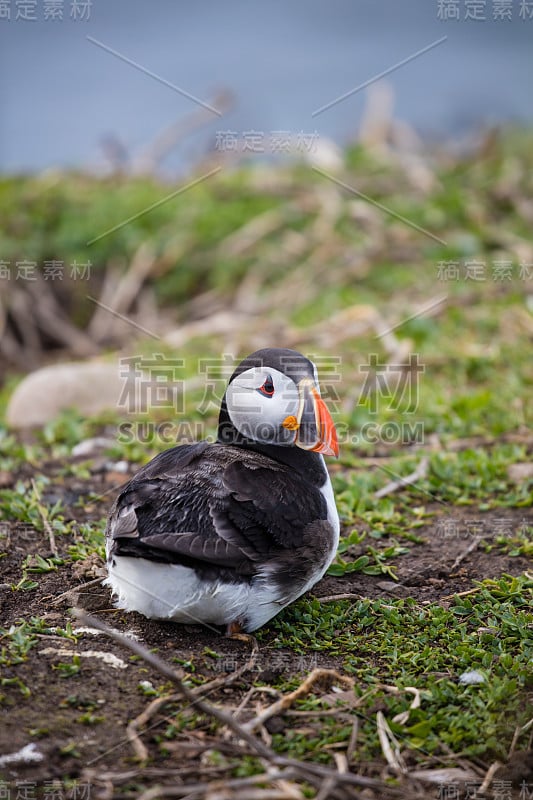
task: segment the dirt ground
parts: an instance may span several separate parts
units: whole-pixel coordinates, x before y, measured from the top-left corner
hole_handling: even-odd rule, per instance
[[[133,748],[126,735],[127,723],[142,712],[153,698],[139,691],[139,682],[148,681],[158,689],[165,684],[163,677],[106,636],[86,631],[77,642],[51,634],[39,634],[24,663],[3,669],[8,683],[1,688],[5,700],[0,707],[0,753],[15,753],[32,741],[42,758],[39,762],[6,764],[0,774],[4,781],[45,784],[68,777],[83,784],[109,771],[124,773],[124,783],[137,774]],[[31,616],[43,618],[49,626],[65,627],[70,619],[69,610],[74,604],[95,613],[116,629],[128,632],[175,666],[190,664],[198,677],[210,679],[229,675],[245,663],[250,653],[250,643],[229,639],[207,628],[155,622],[134,613],[127,614],[114,609],[109,590],[100,584],[103,564],[97,557],[38,576],[38,587],[28,591],[13,591],[10,587],[20,580],[23,561],[30,552],[48,556],[46,535],[25,524],[7,522],[9,544],[1,565],[1,624],[5,628]],[[323,579],[311,592],[318,598],[351,592],[362,597],[411,597],[420,603],[433,602],[449,603],[452,594],[470,589],[475,581],[508,573],[516,576],[532,566],[527,559],[474,549],[452,570],[455,560],[466,552],[471,540],[463,537],[436,535],[441,508],[431,508],[438,515],[420,532],[425,543],[413,545],[409,555],[396,559],[398,583],[376,576],[357,574]],[[168,742],[163,755],[156,741],[169,723],[168,714],[180,704],[168,705],[150,721],[143,739],[151,758],[143,776],[157,778],[158,769],[177,769],[183,775],[210,774],[203,756],[214,741],[206,727]],[[215,690],[210,699],[236,704],[259,674],[263,683],[273,682],[283,675],[302,674],[317,666],[342,669],[342,661],[317,652],[306,657],[272,647],[273,634],[267,633],[261,643],[253,672],[246,674],[232,686]],[[51,504],[60,496],[65,506],[65,517],[83,522],[100,519],[111,505],[116,487],[125,477],[104,471],[88,482],[73,477],[54,484],[55,465],[47,467],[52,481],[42,501]],[[512,519],[515,527],[524,522],[533,523],[531,508],[484,512],[482,517],[488,529],[495,518]],[[65,678],[57,664],[70,663],[75,654],[80,656],[77,674]],[[455,519],[481,518],[478,510],[454,508]],[[90,491],[105,495],[100,504],[77,505]],[[16,684],[10,685],[8,680],[16,676],[32,689],[30,697],[24,697]],[[67,550],[69,536],[58,537],[59,552]],[[30,477],[32,470],[27,464],[16,478]]]

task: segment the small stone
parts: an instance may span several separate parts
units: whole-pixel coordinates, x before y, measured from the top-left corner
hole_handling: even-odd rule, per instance
[[[6,471],[0,471],[0,488],[5,488],[11,486],[15,481],[14,476],[10,473]]]
[[[485,676],[478,671],[474,670],[472,671],[467,671],[461,674],[459,678],[459,683],[466,685],[471,685],[484,683],[486,680]]]
[[[404,597],[409,595],[410,593],[409,589],[401,584],[395,583],[391,581],[381,581],[376,584],[377,588],[384,592],[395,595],[399,597]]]
[[[82,441],[75,445],[71,451],[73,456],[85,456],[101,450],[109,448],[115,445],[115,441],[113,439],[104,437],[93,437]]]
[[[525,462],[520,462],[511,465],[507,468],[509,479],[515,483],[519,484],[533,478],[533,463]]]
[[[106,468],[110,471],[122,474],[128,473],[129,469],[129,463],[125,460],[121,460],[117,462],[106,462]]]

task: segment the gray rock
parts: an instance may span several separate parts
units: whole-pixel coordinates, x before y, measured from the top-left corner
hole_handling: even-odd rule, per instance
[[[108,409],[114,409],[120,406],[121,413],[128,411],[120,402],[128,385],[124,376],[120,376],[118,363],[94,362],[76,362],[54,365],[39,369],[27,375],[17,387],[9,401],[6,413],[7,424],[13,428],[25,428],[42,425],[55,418],[60,411],[70,408],[75,408],[84,414],[91,416]]]

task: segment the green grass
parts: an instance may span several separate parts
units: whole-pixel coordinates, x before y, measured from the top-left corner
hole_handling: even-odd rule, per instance
[[[498,580],[487,580],[478,584],[478,591],[466,597],[456,597],[447,608],[437,604],[418,605],[414,600],[337,601],[325,604],[315,599],[300,600],[270,625],[276,636],[268,643],[303,654],[315,651],[342,659],[344,670],[356,678],[355,696],[363,699],[356,711],[361,723],[360,746],[363,758],[376,758],[379,751],[374,709],[382,707],[394,733],[401,739],[402,748],[415,749],[421,756],[439,752],[443,742],[455,753],[468,757],[491,754],[504,759],[516,726],[528,722],[528,710],[524,705],[524,697],[533,687],[533,635],[531,609],[533,598],[533,578],[504,576]],[[324,718],[320,742],[297,736],[297,753],[308,756],[322,748],[321,744],[348,740],[352,726],[339,729],[338,720]],[[391,722],[392,717],[409,707],[412,697],[401,690],[413,686],[423,694],[421,707],[411,712],[406,726]],[[462,673],[478,669],[486,678],[482,684],[463,685],[458,682]],[[299,702],[298,708],[311,710],[325,707],[318,697]],[[294,738],[285,739],[280,736],[276,743],[283,749],[292,749]],[[400,689],[398,697],[383,690],[383,683]]]

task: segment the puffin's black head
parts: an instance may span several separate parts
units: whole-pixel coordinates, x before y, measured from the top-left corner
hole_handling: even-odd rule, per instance
[[[294,446],[328,455],[338,455],[338,446],[335,428],[327,407],[321,398],[316,367],[311,361],[297,351],[281,348],[266,348],[254,352],[240,363],[230,379],[221,407],[218,432],[218,441],[228,444],[250,444],[273,445],[288,447]]]

